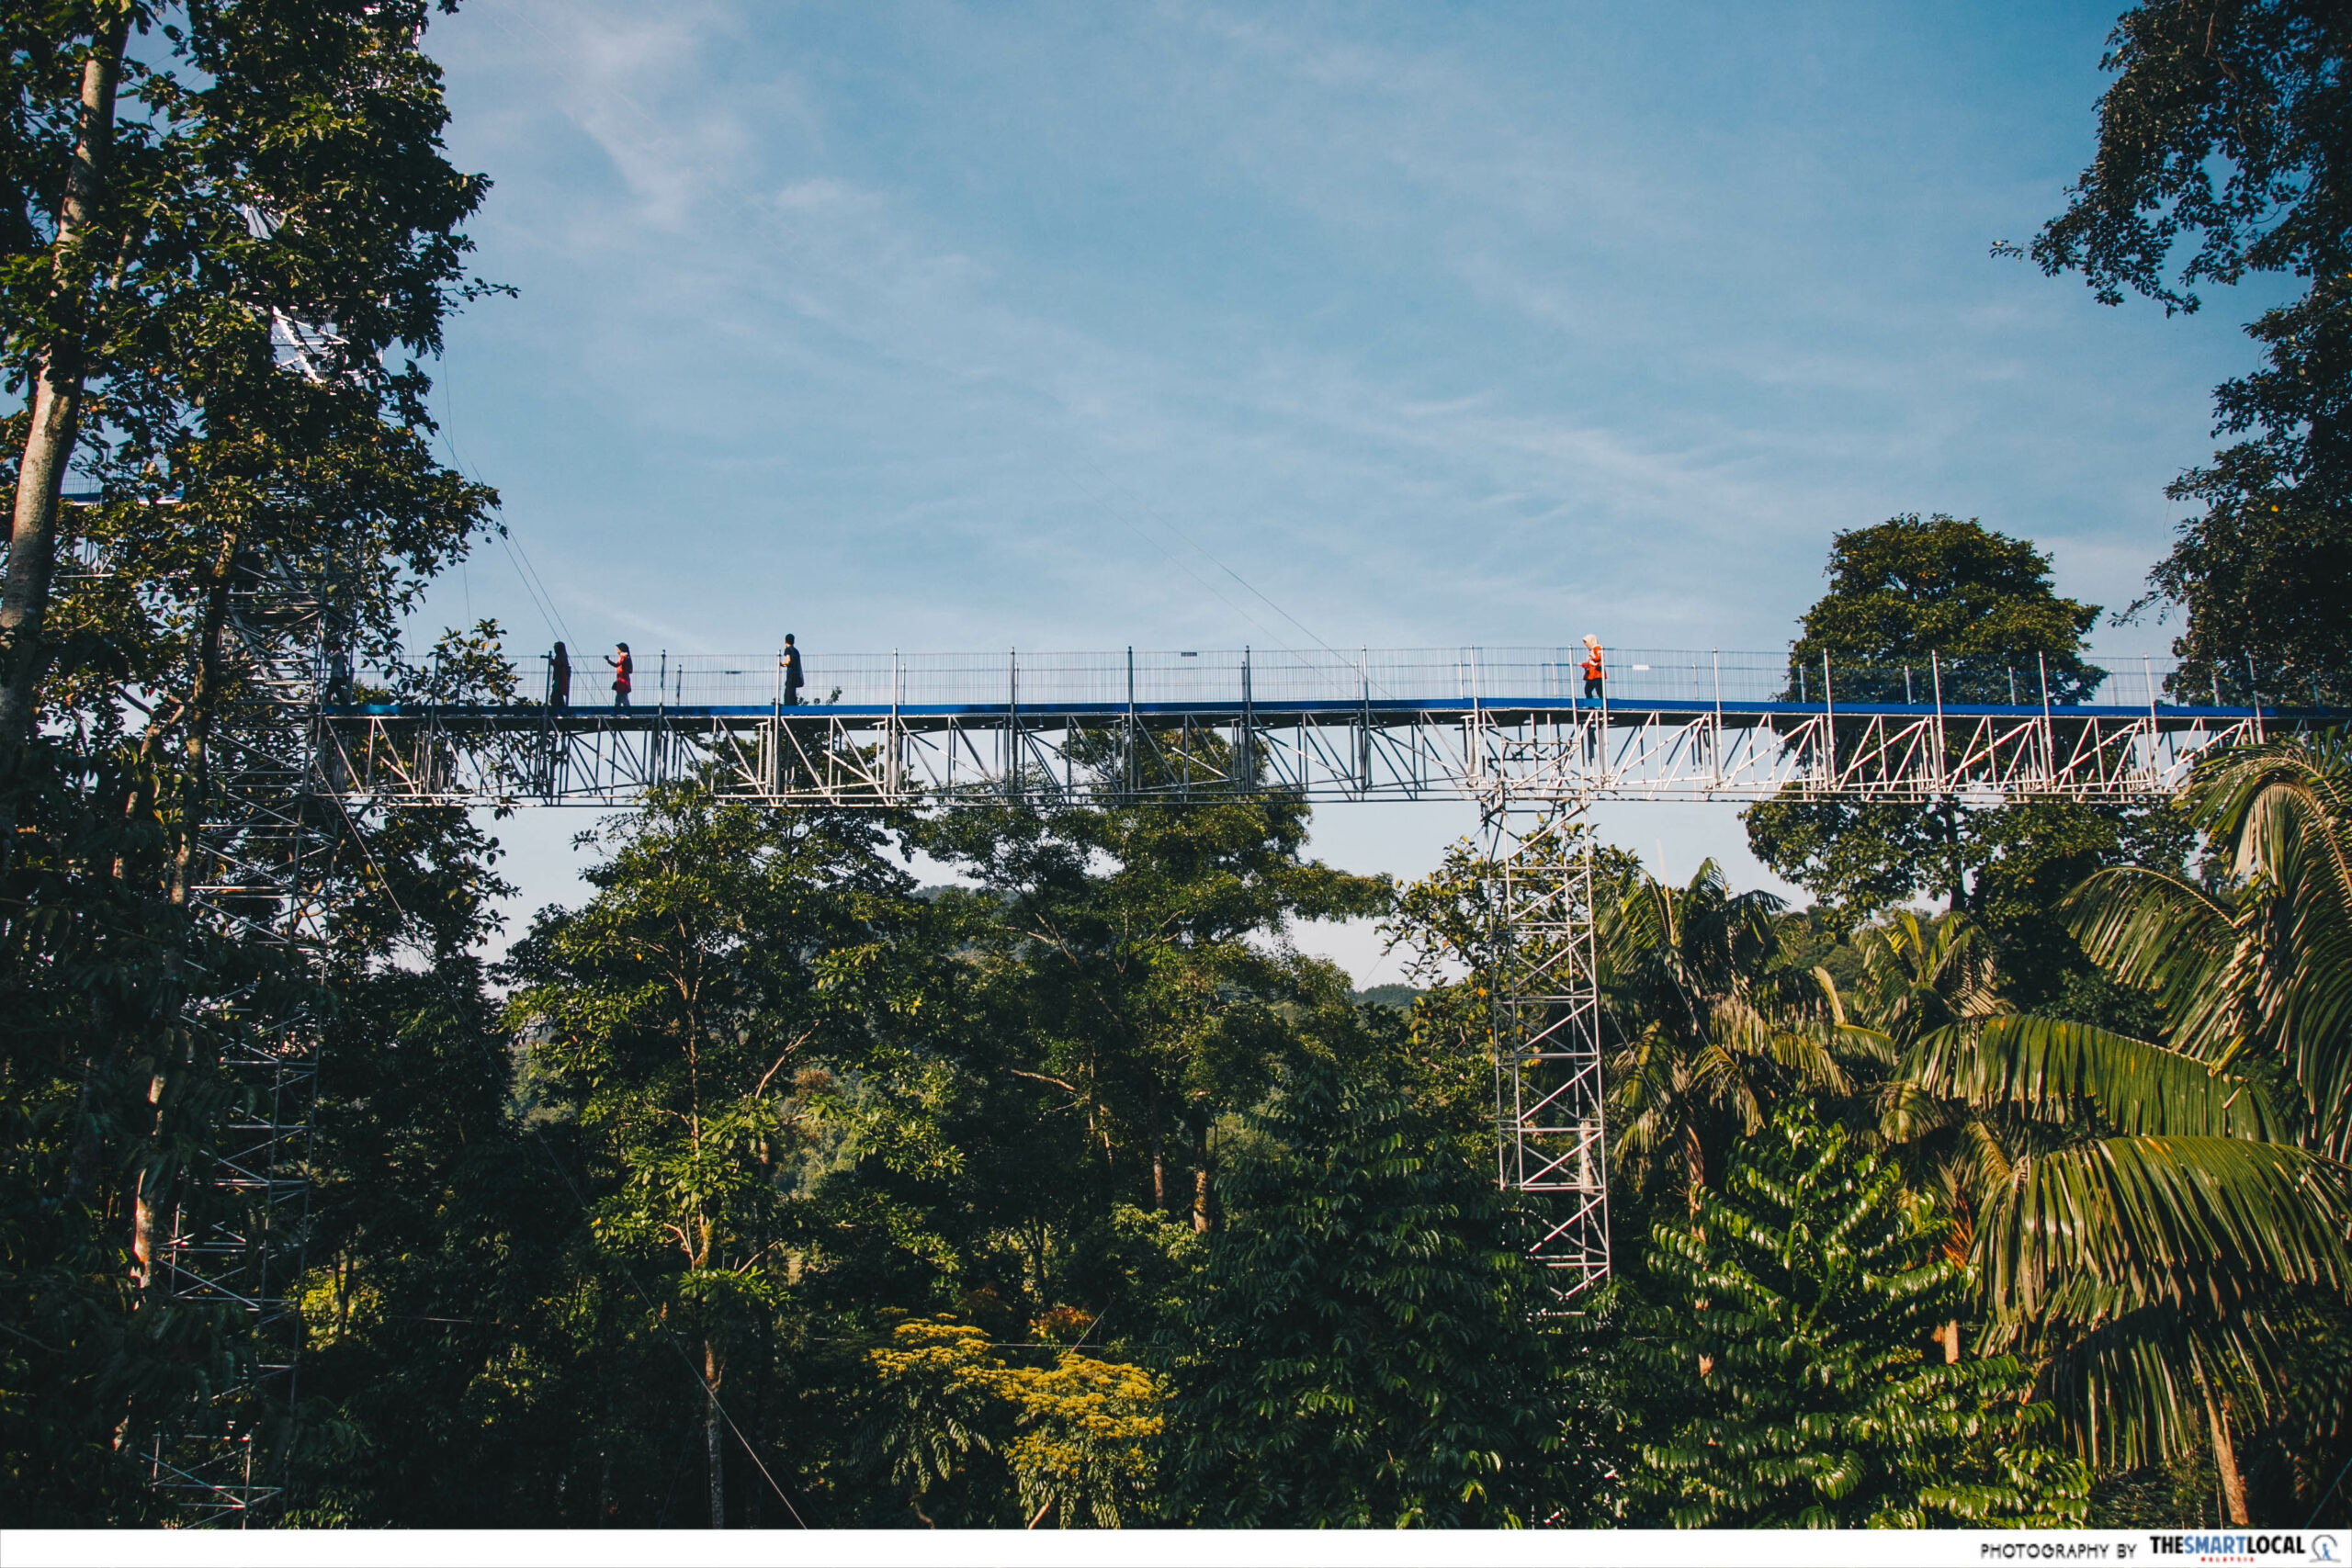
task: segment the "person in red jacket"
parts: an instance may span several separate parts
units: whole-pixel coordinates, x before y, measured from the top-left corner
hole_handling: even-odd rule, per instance
[[[625,642],[618,642],[616,655],[606,657],[605,661],[616,671],[613,685],[616,708],[630,707],[633,663],[628,645]]]
[[[1583,695],[1586,700],[1600,700],[1604,694],[1606,674],[1602,647],[1596,638],[1588,634],[1583,639],[1588,653],[1581,666],[1583,680]]]

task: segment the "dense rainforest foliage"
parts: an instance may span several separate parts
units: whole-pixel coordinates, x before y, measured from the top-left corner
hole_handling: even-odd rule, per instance
[[[289,1519],[316,1523],[613,1525],[2136,1523],[2308,1513],[2352,1450],[2343,1155],[2352,1101],[2341,1021],[2352,919],[2352,770],[2336,752],[2283,746],[2220,759],[2186,805],[2211,851],[2196,867],[2118,863],[2063,903],[2081,948],[2160,1021],[2152,1039],[2016,1008],[1993,941],[1966,913],[1881,915],[1845,932],[1702,871],[1678,888],[1600,855],[1621,1278],[1575,1316],[1555,1316],[1493,1172],[1489,1012],[1477,976],[1438,973],[1476,932],[1481,866],[1471,849],[1409,890],[1333,872],[1303,857],[1306,811],[1287,797],[1049,813],[979,803],[915,818],[763,809],[681,786],[600,830],[591,898],[539,916],[492,976],[450,947],[376,974],[339,973],[308,1264],[300,1415],[284,1434]],[[197,1352],[147,1342],[80,1361],[109,1301],[33,1299],[12,1275],[11,1508],[86,1518],[136,1517],[139,1495],[108,1458],[144,1387]],[[1297,919],[1378,912],[1424,966],[1409,1007],[1359,1001],[1340,973],[1287,944]],[[959,873],[955,886],[917,886],[912,850]],[[53,1188],[16,1190],[16,1213],[57,1208]]]
[[[325,811],[300,777],[256,784],[254,664],[238,652],[254,584],[313,579],[395,697],[511,696],[492,627],[449,637],[426,669],[399,661],[402,613],[489,523],[495,497],[432,461],[420,359],[474,283],[460,227],[487,187],[447,164],[422,0],[59,0],[2,10],[0,285],[13,517],[0,625],[0,1517],[11,1524],[136,1523],[169,1516],[142,1461],[154,1434],[231,1400],[289,1523],[430,1526],[1997,1525],[2293,1519],[2340,1506],[2352,1447],[2352,754],[2324,739],[2217,754],[2181,799],[2151,806],[1765,803],[1747,820],[1759,856],[1816,897],[1799,911],[1704,869],[1679,887],[1569,832],[1595,866],[1617,1277],[1561,1314],[1495,1171],[1487,869],[1471,844],[1407,887],[1312,861],[1306,805],[1283,794],[1098,810],[950,799],[925,812],[775,811],[676,785],[588,835],[590,897],[536,917],[492,966],[496,846],[460,814]],[[2040,254],[2107,287],[2162,292],[2159,239],[2203,226],[2202,276],[2277,265],[2315,279],[2264,339],[2325,368],[2333,285],[2323,174],[2345,48],[2332,11],[2284,3],[2138,8],[2124,20],[2108,113],[2158,164],[2109,148]],[[1842,533],[1790,665],[1935,657],[1962,683],[2030,655],[2063,700],[2096,681],[2082,643],[2098,610],[2061,597],[2031,545],[1940,513]],[[2252,439],[2196,482],[2213,508],[2159,576],[2189,606],[2191,649],[2256,649],[2256,682],[2344,676],[2334,589],[2229,597],[2256,503],[2331,518],[2335,407],[2271,377],[2235,393]],[[232,1053],[300,1032],[322,1047],[301,1252],[284,1338],[262,1343],[234,1304],[187,1302],[159,1269],[164,1227],[222,1197]],[[327,834],[307,951],[240,922],[275,913],[208,860],[230,772]],[[1381,920],[1416,982],[1369,997],[1293,943],[1302,921]],[[295,1379],[249,1376],[271,1346],[295,1348]],[[2233,159],[2253,195],[2197,186]]]

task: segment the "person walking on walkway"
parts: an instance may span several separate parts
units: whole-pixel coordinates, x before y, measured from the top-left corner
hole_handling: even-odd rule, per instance
[[[548,705],[550,711],[562,711],[568,708],[570,684],[571,673],[566,644],[560,640],[554,643],[549,663]]]
[[[605,662],[615,670],[616,675],[612,686],[615,695],[614,706],[617,709],[630,707],[633,662],[628,645],[620,641],[616,646],[616,655],[606,656]]]
[[[801,654],[795,645],[795,637],[787,633],[784,639],[784,648],[778,663],[783,673],[783,705],[797,705],[804,681]]]
[[[1602,647],[1593,636],[1586,635],[1582,639],[1587,651],[1581,666],[1583,680],[1583,695],[1586,700],[1603,700],[1606,673]]]

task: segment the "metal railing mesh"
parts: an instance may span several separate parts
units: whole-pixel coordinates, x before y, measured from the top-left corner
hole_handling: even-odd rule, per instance
[[[804,652],[800,704],[812,705],[1049,707],[1082,705],[1371,703],[1476,699],[1497,703],[1580,698],[1585,691],[1580,648],[1469,648],[1321,651],[1221,649],[1090,652],[1032,651],[901,654]],[[2240,705],[2250,700],[2249,682],[2211,679],[2211,691],[2181,692],[2178,660],[2133,655],[2055,669],[2034,658],[1929,660],[1905,664],[1793,663],[1786,652],[1613,649],[1607,650],[1605,694],[1612,701],[2043,706]],[[637,707],[765,707],[786,700],[777,655],[673,654],[658,650],[637,656],[631,703]],[[568,701],[580,709],[611,705],[613,672],[599,654],[573,658]],[[553,694],[547,654],[516,659],[514,701],[539,705]],[[2262,701],[2296,705],[2300,694],[2264,692]]]

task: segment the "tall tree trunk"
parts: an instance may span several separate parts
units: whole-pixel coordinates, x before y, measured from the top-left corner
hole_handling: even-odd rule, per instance
[[[89,292],[96,268],[88,251],[104,197],[107,158],[114,137],[117,87],[130,20],[128,7],[119,6],[106,32],[94,39],[83,70],[78,131],[51,255],[53,324],[29,387],[29,424],[15,492],[9,558],[0,587],[0,754],[11,755],[31,734],[38,688],[46,660],[41,639],[54,566],[62,482],[78,436],[86,373]]]
[[[2229,1523],[2240,1527],[2251,1524],[2245,1488],[2229,1426],[2229,1403],[2226,1396],[2216,1396],[2209,1387],[2206,1394],[2215,1459]]]
[[[220,646],[226,625],[230,589],[240,551],[240,536],[234,531],[224,536],[218,549],[198,641],[196,667],[184,713],[188,722],[182,810],[169,871],[168,897],[174,908],[186,908],[196,881],[209,867],[200,863],[201,825],[208,808],[209,782],[209,736],[221,689]],[[144,1151],[133,1211],[133,1249],[138,1280],[142,1289],[152,1280],[153,1252],[162,1203],[168,1198],[152,1175],[162,1164],[169,1074],[175,1066],[187,1079],[199,1077],[217,1062],[217,1054],[198,1049],[198,1035],[181,1032],[178,1043],[167,1032],[163,1047],[172,1055],[159,1057],[151,1082]],[[183,951],[165,950],[166,972],[176,985],[182,977]]]
[[[1196,1234],[1205,1235],[1210,1229],[1208,1208],[1210,1174],[1204,1162],[1196,1171],[1192,1217]]]
[[[1159,1092],[1156,1082],[1150,1095],[1147,1114],[1150,1129],[1150,1156],[1154,1213],[1164,1213],[1167,1206],[1164,1153],[1164,1134],[1161,1126]]]
[[[1955,804],[1948,797],[1939,803],[1938,810],[1945,845],[1949,875],[1948,908],[1949,912],[1961,912],[1966,905],[1965,871],[1960,828]]]
[[[166,1068],[159,1062],[152,1077],[145,1116],[148,1124],[145,1149],[148,1157],[141,1163],[136,1178],[132,1241],[134,1282],[142,1292],[153,1283],[160,1213],[164,1199],[158,1177],[163,1100],[167,1088]]]
[[[712,1341],[705,1339],[703,1377],[707,1386],[704,1416],[710,1529],[726,1529],[724,1471],[723,1421],[718,1398],[721,1367]]]

